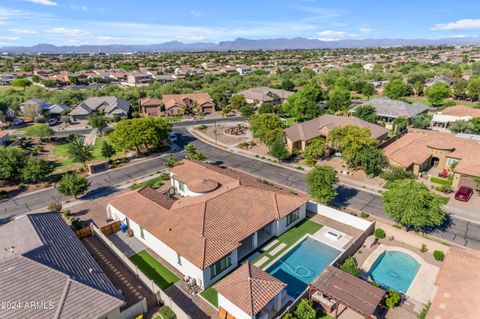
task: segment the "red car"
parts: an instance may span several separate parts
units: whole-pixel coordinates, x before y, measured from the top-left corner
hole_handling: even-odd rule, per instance
[[[461,186],[458,190],[455,195],[455,199],[467,202],[471,197],[473,193],[473,189],[469,187],[463,186]]]

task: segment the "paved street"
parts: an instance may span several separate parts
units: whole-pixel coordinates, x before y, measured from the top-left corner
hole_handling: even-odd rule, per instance
[[[174,131],[179,133],[179,146],[183,146],[190,142],[194,143],[198,150],[204,153],[209,160],[221,160],[228,166],[272,181],[301,191],[306,192],[307,188],[302,172],[280,167],[270,163],[237,155],[197,140],[187,133],[185,129],[175,125]],[[90,191],[84,198],[92,199],[115,192],[115,187],[132,179],[151,174],[161,170],[167,156],[163,155],[118,169],[102,173],[89,177],[91,184]],[[34,210],[46,207],[51,200],[66,200],[67,198],[58,194],[55,189],[47,189],[34,193],[25,195],[16,199],[0,202],[0,219],[12,217]],[[369,192],[348,187],[341,184],[338,188],[339,195],[334,201],[335,205],[344,206],[359,211],[365,211],[372,215],[384,218],[388,218],[383,209],[380,196]],[[440,238],[473,248],[480,249],[480,224],[470,222],[454,217],[451,224],[447,229],[437,231],[433,234]]]

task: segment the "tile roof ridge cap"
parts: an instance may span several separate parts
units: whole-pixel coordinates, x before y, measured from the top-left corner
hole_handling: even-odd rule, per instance
[[[67,279],[64,286],[62,290],[62,294],[58,303],[58,306],[54,316],[55,319],[61,318],[60,317],[63,310],[64,304],[66,300],[66,298],[70,289],[71,284],[71,280],[69,276],[67,276]]]

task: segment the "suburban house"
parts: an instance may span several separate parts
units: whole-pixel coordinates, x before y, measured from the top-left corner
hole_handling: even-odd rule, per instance
[[[480,141],[456,136],[451,134],[433,131],[411,129],[406,134],[383,149],[383,153],[389,160],[392,165],[399,166],[412,171],[415,175],[428,170],[433,166],[437,167],[441,170],[445,169],[453,172],[452,187],[466,186],[475,187],[475,182],[472,178],[480,176]]]
[[[332,130],[337,127],[343,127],[348,125],[352,125],[364,128],[368,128],[372,137],[380,141],[386,140],[388,136],[388,130],[383,127],[360,119],[355,117],[351,117],[330,115],[324,115],[317,118],[304,122],[298,123],[285,129],[284,130],[287,148],[291,154],[294,150],[303,151],[310,141],[311,140],[317,137],[327,137]]]
[[[462,105],[459,105],[446,108],[438,113],[434,114],[431,123],[431,128],[434,130],[445,131],[449,131],[448,127],[450,123],[458,121],[468,121],[474,118],[480,117],[480,109],[475,108]]]
[[[425,85],[426,87],[430,87],[436,83],[444,83],[448,85],[451,85],[455,83],[455,79],[452,78],[444,75],[438,75],[440,76],[435,76],[434,78],[427,81]]]
[[[5,307],[0,312],[0,318],[42,318],[89,319],[93,318],[124,319],[120,309],[124,304],[123,297],[63,219],[58,213],[37,213],[19,217],[0,226],[0,288],[2,299],[6,302],[15,302],[18,307]]]
[[[43,99],[36,98],[32,98],[20,104],[20,110],[23,114],[35,116],[42,114],[43,110],[50,108],[50,104],[48,103]]]
[[[240,92],[236,95],[243,95],[245,98],[247,103],[254,104],[252,103],[259,104],[266,102],[274,104],[279,104],[284,102],[287,98],[294,93],[284,90],[277,89],[273,89],[266,87],[258,87],[256,88],[251,88]]]
[[[166,195],[147,187],[117,195],[108,200],[107,217],[121,222],[133,231],[134,236],[185,276],[193,278],[200,287],[208,287],[236,268],[241,260],[272,238],[281,234],[298,223],[306,217],[307,198],[272,185],[268,185],[249,175],[227,168],[223,168],[198,161],[183,160],[170,170],[172,188]]]
[[[138,101],[139,109],[140,114],[143,115],[149,116],[156,117],[160,116],[162,113],[162,102],[160,99],[154,98],[143,98]]]
[[[80,120],[86,120],[89,115],[93,113],[99,113],[112,118],[115,116],[128,117],[131,107],[130,103],[126,100],[122,99],[112,96],[106,96],[102,97],[93,97],[89,98],[84,101],[74,109],[69,114],[73,122]]]
[[[250,66],[244,65],[237,65],[235,69],[241,75],[245,75],[254,71],[255,69],[255,68]]]
[[[439,275],[437,276],[436,283],[438,289],[426,317],[428,319],[445,319],[452,318],[473,319],[480,318],[480,309],[478,306],[478,298],[480,298],[480,291],[477,284],[480,273],[480,269],[478,265],[480,262],[480,253],[475,250],[466,249],[453,246],[449,250],[441,266]]]
[[[185,108],[192,107],[193,109],[198,108],[197,110],[193,110],[194,112],[207,113],[213,113],[215,110],[215,104],[208,93],[190,93],[186,94],[179,94],[163,95],[162,99],[166,114],[169,115],[181,115],[185,114]]]
[[[53,105],[49,105],[47,108],[43,109],[44,114],[47,114],[52,117],[60,117],[62,114],[70,109],[70,107],[64,104],[51,104]]]
[[[153,82],[155,80],[154,79],[151,74],[145,73],[136,73],[134,74],[130,74],[127,76],[127,80],[124,84],[131,86],[142,86],[147,85]]]
[[[236,318],[236,319],[273,318],[269,314],[275,314],[279,312],[284,304],[282,298],[287,297],[285,289],[286,284],[248,262],[246,262],[232,273],[217,283],[214,287],[218,294],[219,319]]]
[[[410,120],[415,116],[428,112],[428,107],[421,103],[417,102],[410,104],[406,102],[398,100],[393,100],[386,97],[381,97],[379,98],[373,99],[364,103],[364,105],[370,105],[374,107],[376,111],[377,117],[377,122],[383,122],[388,129],[391,129],[394,120],[399,117],[404,117]]]

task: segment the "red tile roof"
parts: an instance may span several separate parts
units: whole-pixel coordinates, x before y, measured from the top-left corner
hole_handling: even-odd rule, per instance
[[[214,286],[215,290],[239,308],[250,316],[254,316],[260,312],[266,305],[284,289],[288,285],[256,267],[249,262],[247,262],[222,280]]]
[[[273,221],[284,217],[308,201],[305,197],[291,194],[287,191],[258,182],[252,177],[234,170],[220,168],[200,162],[192,161],[182,161],[171,170],[175,178],[187,184],[193,180],[201,178],[210,179],[218,183],[219,187],[215,190],[199,196],[185,197],[175,201],[148,188],[132,191],[116,196],[108,200],[110,204],[183,256],[199,268],[204,269],[216,262],[240,246],[240,242],[255,232]]]
[[[478,284],[480,277],[480,252],[456,247],[449,248],[449,250],[443,262],[436,282],[438,289],[434,298],[426,319],[476,319],[480,318],[480,291]]]
[[[188,94],[179,94],[163,95],[162,99],[164,105],[167,110],[173,107],[178,106],[186,106],[185,100],[191,100],[195,102],[200,106],[211,103],[213,104],[213,100],[211,98],[208,93],[190,93]]]

